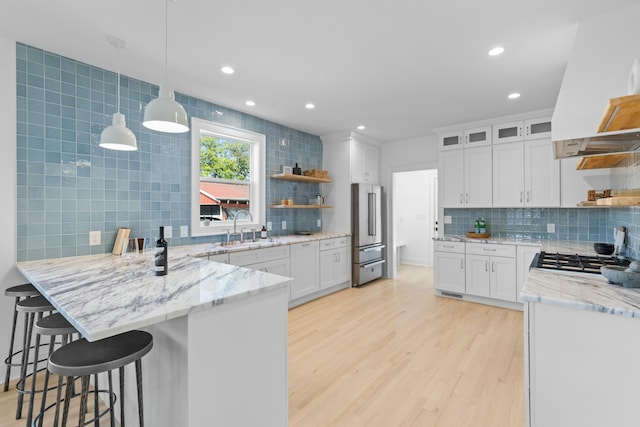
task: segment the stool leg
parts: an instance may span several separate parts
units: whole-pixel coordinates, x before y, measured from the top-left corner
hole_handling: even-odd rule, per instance
[[[32,327],[35,315],[35,313],[25,314],[25,335],[24,333],[22,360],[21,373],[20,378],[16,386],[18,393],[18,399],[16,413],[16,419],[20,419],[22,415],[22,410],[24,394],[26,387],[26,374],[28,362],[29,351],[32,335]],[[19,388],[21,383],[22,389]]]
[[[34,402],[36,391],[36,376],[38,368],[37,363],[39,356],[39,350],[41,335],[36,333],[34,352],[34,366],[32,374],[31,383],[31,393],[30,393],[26,425],[30,426],[32,421]]]
[[[94,396],[94,419],[95,417],[94,423],[95,427],[99,427],[100,424],[99,419],[99,395],[98,374],[94,374],[94,391],[95,389]]]
[[[135,360],[136,377],[138,396],[139,423],[140,427],[144,427],[143,404],[142,376],[141,359]]]
[[[13,360],[13,350],[14,346],[15,334],[17,323],[17,319],[18,313],[16,309],[19,301],[20,297],[15,297],[12,331],[10,340],[10,344],[8,356],[5,362],[6,364],[6,371],[4,385],[4,392],[8,391],[10,376]]]
[[[84,426],[87,410],[88,391],[89,387],[89,382],[90,376],[83,376],[81,381],[82,381],[81,397],[80,404],[80,410],[78,426]]]
[[[120,413],[121,417],[120,421],[121,427],[125,427],[124,394],[124,367],[120,367],[119,370],[119,374],[120,396]]]
[[[110,418],[110,427],[115,427],[115,423],[114,408],[113,404],[115,403],[112,398],[113,394],[112,379],[112,372],[111,369],[108,373],[109,397],[108,395]]]
[[[38,427],[42,427],[43,420],[46,407],[46,399],[47,395],[50,376],[50,373],[48,369],[46,369],[43,390],[40,412],[42,415],[39,420]],[[49,357],[53,351],[56,336],[52,334],[50,338],[49,349]]]
[[[73,377],[71,375],[66,377],[67,382],[65,390],[64,406],[62,420],[62,427],[66,427],[69,413],[69,409],[71,398],[71,389],[70,385],[73,381]],[[59,401],[57,405],[59,407]]]
[[[60,411],[61,397],[62,390],[63,386],[63,377],[59,375],[58,382],[56,402],[55,412],[54,419],[53,427],[58,427]],[[71,394],[71,393],[69,388],[69,399]],[[67,391],[65,391],[65,399],[66,397]],[[42,427],[42,425],[38,426]]]

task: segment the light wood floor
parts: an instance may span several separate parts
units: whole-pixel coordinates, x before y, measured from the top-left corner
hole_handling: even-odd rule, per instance
[[[348,289],[293,309],[289,313],[289,425],[293,427],[334,426],[421,426],[459,427],[464,426],[519,427],[524,425],[523,326],[522,312],[442,298],[434,296],[431,268],[402,265],[397,280],[379,280],[363,287]]]
[[[289,426],[294,427],[336,426],[341,427],[393,427],[397,426],[442,427],[524,427],[523,378],[523,328],[521,312],[443,298],[434,296],[431,268],[402,265],[397,280],[379,280],[363,287],[348,289],[290,310],[289,319]],[[15,420],[15,390],[4,393],[0,392],[0,427],[24,427],[25,420]]]

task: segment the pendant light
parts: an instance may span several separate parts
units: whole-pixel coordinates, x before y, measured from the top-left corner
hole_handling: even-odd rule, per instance
[[[167,75],[168,59],[167,61],[168,17],[168,0],[165,0],[165,81],[159,85],[159,96],[148,104],[145,109],[143,124],[146,127],[153,130],[169,133],[183,133],[189,131],[187,115],[186,111],[179,103],[175,101],[175,94],[172,86],[168,81]]]
[[[107,149],[125,151],[133,151],[137,150],[137,142],[134,133],[125,126],[125,116],[120,113],[120,66],[118,60],[117,98],[117,111],[113,115],[112,125],[104,129],[101,134],[99,146]],[[114,37],[108,37],[108,40],[111,45],[120,50],[126,48],[127,45],[125,41]]]

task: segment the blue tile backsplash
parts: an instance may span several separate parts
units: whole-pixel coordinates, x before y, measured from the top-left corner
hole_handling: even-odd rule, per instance
[[[18,43],[17,48],[17,259],[21,261],[111,252],[118,226],[126,226],[132,228],[132,236],[156,237],[159,225],[171,225],[177,231],[181,225],[189,225],[190,193],[190,134],[164,134],[148,130],[141,125],[145,105],[157,96],[158,86],[121,75],[121,112],[125,115],[127,126],[137,136],[138,152],[118,152],[98,147],[100,132],[111,123],[117,102],[117,74],[39,49]],[[283,165],[291,166],[297,162],[302,169],[322,168],[322,145],[319,137],[189,96],[176,93],[176,100],[183,105],[189,116],[265,134],[267,143],[266,170],[266,198],[269,203],[292,197],[302,204],[321,190],[318,184],[270,180],[267,175],[280,172]],[[288,234],[296,230],[316,230],[320,212],[314,209],[282,210],[266,208],[266,219],[273,223],[272,235]],[[221,237],[181,238],[173,237],[169,245],[177,245],[216,241]],[[102,245],[89,246],[88,237],[91,230],[102,231]],[[282,220],[287,220],[288,230],[280,230]]]
[[[622,207],[620,208],[495,208],[473,209],[444,209],[444,215],[452,216],[452,224],[444,224],[444,234],[465,235],[467,231],[472,231],[476,216],[483,218],[488,222],[488,231],[494,237],[529,240],[559,240],[613,243],[613,229],[620,226],[627,226],[627,250],[626,255],[635,259],[640,255],[638,248],[640,244],[640,207]],[[550,223],[555,224],[555,233],[547,233],[547,227]]]

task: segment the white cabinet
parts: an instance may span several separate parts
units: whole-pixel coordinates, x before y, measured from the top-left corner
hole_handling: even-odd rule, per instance
[[[486,145],[490,145],[492,142],[492,126],[485,126],[483,127],[465,130],[463,133],[463,139],[465,147],[476,147]]]
[[[349,237],[328,239],[320,241],[320,289],[325,289],[347,281],[351,282],[351,262],[350,258],[351,252],[351,241]]]
[[[540,250],[540,246],[529,246],[519,245],[516,250],[517,266],[516,295],[517,301],[522,302],[520,295],[522,289],[526,282],[530,267],[534,257]]]
[[[497,245],[477,243],[467,243],[466,248],[466,293],[474,295],[510,301],[516,301],[516,250],[514,245]]]
[[[461,294],[465,293],[465,242],[436,241],[434,251],[434,287],[439,290]]]
[[[441,207],[492,207],[492,176],[491,172],[492,156],[492,151],[490,146],[462,149],[441,152],[439,161],[440,203]]]
[[[377,147],[373,147],[369,145],[354,141],[352,144],[352,183],[362,183],[379,184],[379,175],[378,171],[379,165],[379,151]]]
[[[290,269],[293,282],[291,285],[291,300],[310,294],[319,290],[319,245],[318,241],[292,244],[290,252],[291,265]]]
[[[493,143],[506,143],[526,140],[530,140],[546,138],[551,138],[551,117],[543,117],[541,118],[529,119],[522,121],[516,121],[493,125]]]
[[[493,207],[515,207],[519,206],[536,207],[556,207],[560,205],[560,165],[559,160],[555,159],[552,142],[548,138],[521,142],[493,145]]]
[[[462,148],[464,139],[464,135],[463,131],[457,131],[455,132],[443,133],[438,135],[439,149],[442,150],[447,150],[458,149]]]

